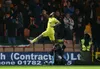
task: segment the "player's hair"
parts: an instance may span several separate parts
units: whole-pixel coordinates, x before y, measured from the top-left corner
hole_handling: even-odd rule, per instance
[[[52,12],[49,16],[49,17],[53,17],[55,14],[55,12]]]

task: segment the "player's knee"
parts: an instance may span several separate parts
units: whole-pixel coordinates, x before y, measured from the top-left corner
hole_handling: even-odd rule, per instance
[[[55,40],[51,40],[52,44],[55,44],[56,43]]]

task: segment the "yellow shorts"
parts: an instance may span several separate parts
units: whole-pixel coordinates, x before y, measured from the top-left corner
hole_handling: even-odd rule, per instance
[[[53,31],[45,31],[42,33],[43,37],[50,37],[48,38],[52,41],[55,41],[55,32]]]

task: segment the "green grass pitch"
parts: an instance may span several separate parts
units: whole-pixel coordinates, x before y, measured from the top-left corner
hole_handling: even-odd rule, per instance
[[[0,66],[0,69],[100,69],[100,66]]]

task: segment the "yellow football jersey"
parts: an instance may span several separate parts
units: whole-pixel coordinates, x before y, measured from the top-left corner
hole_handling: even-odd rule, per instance
[[[49,31],[54,30],[54,26],[58,23],[60,23],[59,20],[58,21],[55,17],[51,17],[50,19],[49,17],[47,28],[46,30],[48,31],[51,30]]]
[[[56,18],[52,17],[50,18],[49,18],[47,27],[46,32],[45,30],[42,34],[44,37],[47,36],[51,39],[49,40],[55,40],[55,36],[53,35],[55,35],[54,26],[56,26],[57,23],[60,23]]]

